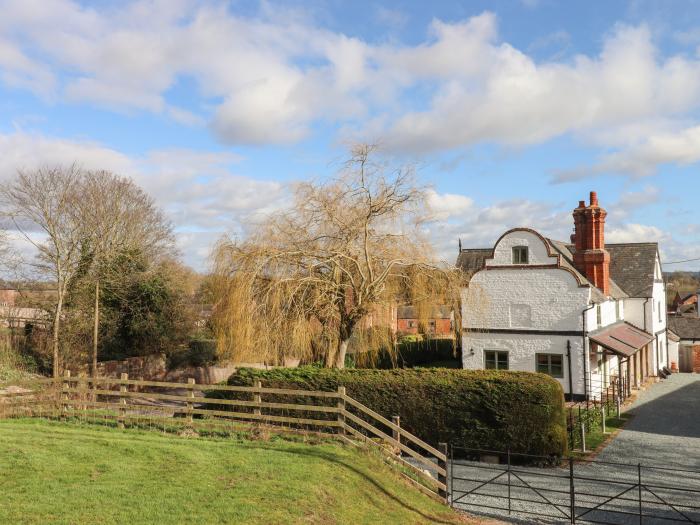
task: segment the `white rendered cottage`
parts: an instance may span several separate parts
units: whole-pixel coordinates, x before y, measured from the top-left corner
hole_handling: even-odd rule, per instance
[[[657,243],[604,244],[605,210],[599,207],[596,192],[591,192],[589,206],[582,200],[574,211],[574,232],[569,243],[551,240],[528,228],[516,228],[504,233],[492,249],[460,249],[457,265],[471,276],[468,287],[463,290],[463,326],[462,343],[463,367],[469,369],[495,368],[546,373],[560,380],[568,399],[598,398],[613,382],[619,386],[622,377],[626,388],[636,388],[649,377],[665,376],[669,363],[667,350],[665,292]]]

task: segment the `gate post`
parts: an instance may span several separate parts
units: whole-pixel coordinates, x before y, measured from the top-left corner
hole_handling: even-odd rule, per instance
[[[574,471],[573,458],[569,456],[569,474],[570,488],[569,486],[570,494],[570,523],[574,525],[576,521],[575,498]]]
[[[446,459],[444,460],[438,458],[438,467],[443,468],[447,473],[449,470],[449,461],[447,443],[438,443],[438,450],[443,454]],[[443,498],[449,505],[449,494],[448,477],[438,472],[438,481],[444,485],[446,489],[439,488],[439,496]]]
[[[638,490],[639,506],[638,510],[639,514],[639,524],[641,525],[642,523],[643,518],[642,505],[642,488],[641,469],[641,465],[642,464],[638,463]]]
[[[507,448],[507,472],[508,494],[508,512],[510,516],[512,510],[511,495],[511,457],[510,448]]]

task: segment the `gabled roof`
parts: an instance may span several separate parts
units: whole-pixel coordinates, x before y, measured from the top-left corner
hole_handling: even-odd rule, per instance
[[[580,283],[591,287],[591,300],[595,302],[601,302],[605,300],[605,297],[601,291],[580,272],[576,269],[573,263],[573,257],[568,245],[563,242],[546,238],[544,239],[551,247],[553,252],[559,256],[561,266],[569,271],[576,276]],[[493,249],[489,248],[480,248],[478,249],[462,249],[458,256],[456,266],[470,275],[485,267],[485,259],[493,257]],[[628,296],[611,278],[610,283],[610,295],[614,298],[623,298]]]
[[[700,317],[669,316],[667,320],[669,328],[682,339],[695,339],[700,340]]]
[[[462,249],[459,254],[457,259],[456,266],[465,272],[471,274],[483,268],[485,263],[485,259],[493,256],[493,250],[489,248],[483,248],[481,249]]]
[[[605,249],[610,253],[610,295],[615,298],[632,297],[651,297],[655,280],[655,268],[658,251],[658,243],[653,242],[645,243],[614,243],[606,244]],[[546,239],[556,252],[562,256],[561,265],[575,273],[580,281],[593,287],[592,300],[598,301],[603,299],[602,293],[580,272],[574,267],[573,260],[574,246],[569,243],[550,239]],[[493,250],[489,248],[479,249],[462,249],[457,258],[457,266],[466,272],[472,274],[484,267],[485,259],[492,257]]]

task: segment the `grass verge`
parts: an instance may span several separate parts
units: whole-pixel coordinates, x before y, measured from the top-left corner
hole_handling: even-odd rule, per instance
[[[25,419],[0,421],[0,515],[5,523],[101,524],[124,523],[134,524],[225,523],[263,524],[299,523],[318,524],[371,524],[469,523],[464,517],[411,487],[396,472],[373,455],[361,449],[330,442],[309,445],[277,438],[266,441],[230,440],[181,437],[134,430],[122,431],[85,425]]]

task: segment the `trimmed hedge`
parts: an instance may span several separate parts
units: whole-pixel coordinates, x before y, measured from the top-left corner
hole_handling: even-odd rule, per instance
[[[456,446],[500,451],[509,448],[514,452],[547,456],[561,456],[566,453],[567,440],[563,392],[559,383],[547,375],[523,372],[480,370],[424,369],[347,369],[341,370],[311,367],[267,369],[240,369],[228,379],[228,385],[249,386],[259,379],[264,386],[271,387],[328,391],[336,391],[338,386],[345,386],[348,395],[386,417],[400,415],[402,427],[432,445],[442,442],[450,443]],[[293,402],[288,395],[285,402]]]

